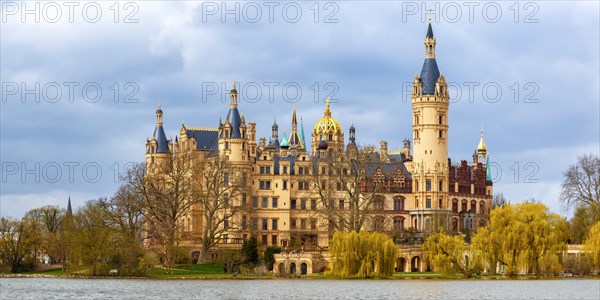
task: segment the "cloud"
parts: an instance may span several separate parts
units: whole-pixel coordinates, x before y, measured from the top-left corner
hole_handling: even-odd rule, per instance
[[[378,144],[380,140],[388,140],[390,149],[400,148],[403,139],[412,137],[411,106],[402,88],[420,71],[423,61],[423,38],[427,26],[420,14],[408,15],[405,8],[413,2],[353,2],[318,3],[299,2],[303,14],[297,23],[289,22],[282,10],[287,3],[277,3],[271,23],[264,2],[260,21],[250,23],[246,14],[236,23],[230,14],[223,23],[221,13],[207,15],[207,5],[222,2],[137,2],[136,23],[122,22],[129,12],[121,2],[121,13],[116,23],[108,3],[102,3],[103,18],[99,23],[85,22],[78,13],[73,24],[64,18],[56,24],[31,22],[21,23],[18,16],[2,23],[0,73],[3,83],[24,84],[29,90],[39,81],[41,91],[48,83],[57,82],[62,88],[63,95],[55,104],[40,96],[7,95],[0,104],[1,162],[43,166],[53,162],[99,163],[103,177],[95,183],[86,182],[80,172],[73,182],[62,180],[56,182],[23,180],[18,173],[2,183],[2,214],[17,215],[23,211],[5,202],[16,197],[34,195],[36,205],[53,199],[41,197],[46,193],[59,197],[58,191],[77,193],[93,198],[113,194],[119,184],[112,179],[112,165],[144,160],[144,138],[152,134],[156,101],[161,99],[168,137],[176,135],[183,120],[187,125],[213,127],[227,114],[227,100],[221,101],[234,79],[242,85],[254,82],[262,87],[262,99],[252,102],[242,101],[240,108],[247,120],[257,122],[257,137],[269,137],[274,115],[281,129],[288,132],[293,104],[303,117],[307,140],[314,124],[322,115],[325,97],[329,95],[340,102],[332,104],[332,112],[346,131],[354,120],[358,144]],[[452,23],[446,14],[433,24],[438,65],[448,81],[457,85],[462,97],[450,106],[449,157],[469,160],[478,141],[480,126],[484,125],[486,140],[493,159],[507,169],[517,161],[522,169],[525,163],[533,161],[539,164],[540,184],[525,186],[501,180],[495,188],[516,199],[527,197],[555,198],[562,171],[582,153],[599,153],[600,120],[599,29],[598,3],[586,2],[568,3],[536,2],[538,23],[523,23],[528,12],[523,3],[517,23],[510,3],[500,3],[503,13],[499,23],[485,22],[479,5],[472,23],[468,19],[465,5],[460,21]],[[89,83],[97,84],[103,93],[100,101],[90,103],[82,88]],[[284,86],[291,83],[301,86],[302,97],[287,102]],[[484,87],[491,84],[501,87],[502,95],[495,103],[487,100]],[[218,94],[207,96],[203,87],[214,82],[219,86]],[[267,83],[277,83],[271,103],[268,98]],[[72,100],[67,95],[69,82],[77,82]],[[250,14],[250,2],[239,2],[240,10]],[[470,82],[477,83],[471,102],[468,96]],[[523,103],[528,94],[537,103]],[[237,3],[227,1],[223,4],[233,8]],[[449,3],[440,2],[441,11]],[[337,18],[337,23],[323,22]],[[136,103],[123,103],[134,98]]]

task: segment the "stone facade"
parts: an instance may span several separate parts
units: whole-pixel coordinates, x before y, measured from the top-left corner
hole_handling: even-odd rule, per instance
[[[489,174],[487,149],[483,140],[483,130],[471,164],[464,160],[455,164],[448,158],[449,96],[445,76],[439,72],[435,58],[435,39],[430,23],[425,40],[425,61],[420,75],[416,75],[413,82],[412,101],[413,141],[405,139],[399,151],[390,151],[384,139],[377,150],[373,147],[358,149],[355,124],[349,127],[347,145],[341,124],[334,117],[334,109],[327,98],[323,116],[314,126],[309,140],[311,144],[306,144],[302,119],[298,122],[296,107],[293,108],[290,130],[281,135],[278,123],[273,122],[271,138],[256,138],[256,123],[248,122],[239,109],[238,93],[234,82],[230,95],[229,110],[224,120],[220,119],[216,128],[191,127],[182,124],[176,139],[167,139],[163,127],[163,112],[160,105],[156,112],[156,126],[153,136],[146,139],[146,162],[149,172],[179,152],[190,151],[200,159],[219,159],[235,162],[246,184],[244,193],[231,203],[251,207],[249,211],[241,212],[231,222],[240,225],[221,234],[220,249],[240,247],[242,241],[253,235],[264,245],[282,246],[286,251],[299,251],[301,257],[293,260],[298,269],[306,252],[325,249],[334,231],[350,218],[355,205],[349,199],[349,182],[341,182],[332,173],[341,171],[334,168],[344,157],[348,159],[350,170],[342,169],[350,176],[362,152],[370,159],[360,167],[360,181],[350,188],[365,202],[370,199],[364,213],[369,215],[361,221],[361,229],[386,232],[395,237],[399,244],[405,244],[415,234],[431,232],[442,226],[453,232],[472,231],[487,222],[492,202],[492,184]],[[198,246],[203,222],[199,208],[193,208],[179,225],[185,241],[194,252]],[[410,248],[398,263],[402,270],[422,269],[422,256]],[[284,270],[288,273],[293,255],[288,253]],[[336,212],[337,220],[323,212]],[[309,271],[314,267],[307,265]]]

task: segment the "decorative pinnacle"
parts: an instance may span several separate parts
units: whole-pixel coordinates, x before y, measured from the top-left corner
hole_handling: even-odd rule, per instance
[[[330,99],[328,96],[326,99],[326,109],[324,113],[325,116],[331,116],[330,105]]]
[[[158,99],[157,104],[157,108],[160,109],[161,109],[160,99]]]

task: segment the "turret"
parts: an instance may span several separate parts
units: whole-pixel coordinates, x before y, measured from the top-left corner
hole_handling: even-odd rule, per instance
[[[248,143],[247,128],[244,117],[240,113],[238,109],[238,92],[236,89],[236,84],[234,80],[230,94],[230,98],[229,111],[223,125],[219,123],[219,140],[218,144],[219,154],[227,160],[236,161],[246,161],[248,158]]]
[[[387,141],[383,140],[380,143],[380,161],[383,162],[389,162],[388,151],[388,145]]]

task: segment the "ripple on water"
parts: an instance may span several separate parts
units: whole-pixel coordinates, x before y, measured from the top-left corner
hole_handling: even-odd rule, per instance
[[[7,299],[135,299],[316,299],[471,299],[600,299],[600,280],[585,279],[561,280],[161,280],[127,279],[75,279],[53,278],[1,278],[0,283],[0,299]]]

